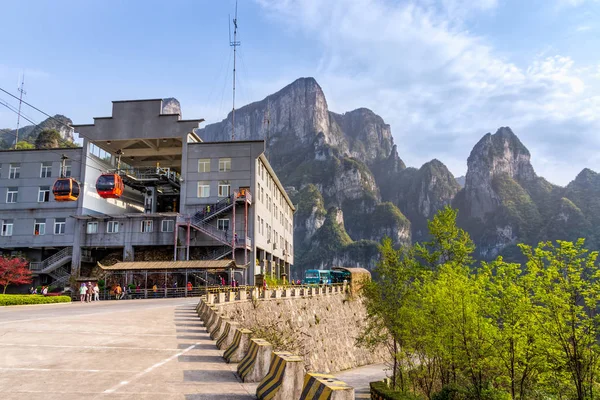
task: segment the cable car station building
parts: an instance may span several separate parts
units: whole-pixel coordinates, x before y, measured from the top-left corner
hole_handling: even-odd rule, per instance
[[[5,255],[22,255],[30,261],[30,269],[40,277],[40,283],[64,286],[72,275],[79,276],[82,266],[92,267],[108,254],[117,252],[123,262],[154,261],[145,258],[149,252],[161,252],[172,261],[203,260],[232,260],[241,267],[233,278],[240,283],[253,283],[255,274],[289,275],[293,260],[293,215],[295,208],[264,154],[264,141],[203,142],[196,132],[203,119],[182,120],[178,101],[155,99],[151,100],[113,101],[112,117],[94,118],[94,124],[72,126],[84,141],[81,148],[0,151],[0,251]],[[56,187],[69,187],[65,181],[79,186],[79,195],[59,196]]]

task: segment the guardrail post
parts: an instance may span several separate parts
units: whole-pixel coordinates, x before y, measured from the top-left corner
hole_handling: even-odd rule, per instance
[[[298,399],[302,393],[304,373],[304,363],[302,357],[286,352],[273,352],[271,358],[269,371],[266,376],[262,379],[257,389],[256,393],[258,400],[279,400]]]
[[[235,329],[234,337],[230,345],[225,352],[223,356],[227,363],[236,363],[241,361],[247,353],[250,345],[250,339],[252,334],[251,330],[240,328]]]
[[[268,373],[271,361],[271,355],[273,346],[268,342],[262,339],[251,339],[249,348],[247,353],[237,366],[237,371],[243,382],[260,382]]]
[[[355,392],[353,387],[349,386],[344,382],[336,379],[334,376],[330,375],[315,373],[307,373],[304,378],[304,384],[299,400],[316,400],[324,398],[332,400],[355,400]]]

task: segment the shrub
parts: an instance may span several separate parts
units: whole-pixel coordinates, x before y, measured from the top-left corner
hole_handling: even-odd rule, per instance
[[[422,400],[422,397],[416,395],[412,393],[407,392],[395,391],[388,387],[386,383],[382,381],[375,382],[371,382],[370,385],[371,394],[375,394],[379,396],[375,398],[381,398],[385,400]]]
[[[0,295],[0,306],[24,305],[33,304],[45,304],[56,303],[71,302],[71,298],[67,296],[53,296],[31,295]]]

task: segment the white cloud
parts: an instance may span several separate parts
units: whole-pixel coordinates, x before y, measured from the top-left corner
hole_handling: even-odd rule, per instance
[[[600,126],[597,97],[600,92],[600,85],[592,68],[577,65],[570,57],[558,55],[534,57],[528,66],[517,65],[504,55],[498,53],[486,40],[469,32],[466,21],[483,12],[493,12],[497,1],[471,2],[459,0],[431,0],[396,2],[381,0],[330,1],[310,0],[256,0],[281,21],[286,21],[288,28],[298,30],[318,42],[323,51],[316,77],[325,90],[331,110],[341,112],[363,106],[371,108],[391,124],[400,155],[409,165],[418,165],[433,158],[442,159],[456,175],[465,173],[468,153],[482,135],[501,126],[511,126],[532,153],[534,166],[539,173],[554,182],[565,184],[584,167],[600,170],[592,145],[600,144],[595,138]],[[565,166],[565,156],[573,157]]]

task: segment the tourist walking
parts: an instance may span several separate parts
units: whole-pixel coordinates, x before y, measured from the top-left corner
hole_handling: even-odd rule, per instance
[[[121,295],[122,291],[120,284],[117,284],[116,288],[115,289],[115,299],[118,301]]]
[[[93,288],[94,297],[94,301],[99,301],[99,287],[97,283],[96,283]]]
[[[48,287],[46,286],[44,286],[42,290],[42,295],[46,296],[48,292]]]
[[[87,290],[87,286],[84,284],[86,283],[82,283],[80,287],[80,302],[84,303],[86,294]]]
[[[86,293],[86,302],[91,302],[93,298],[93,287],[91,283],[92,282],[88,282],[87,287],[88,289]]]

